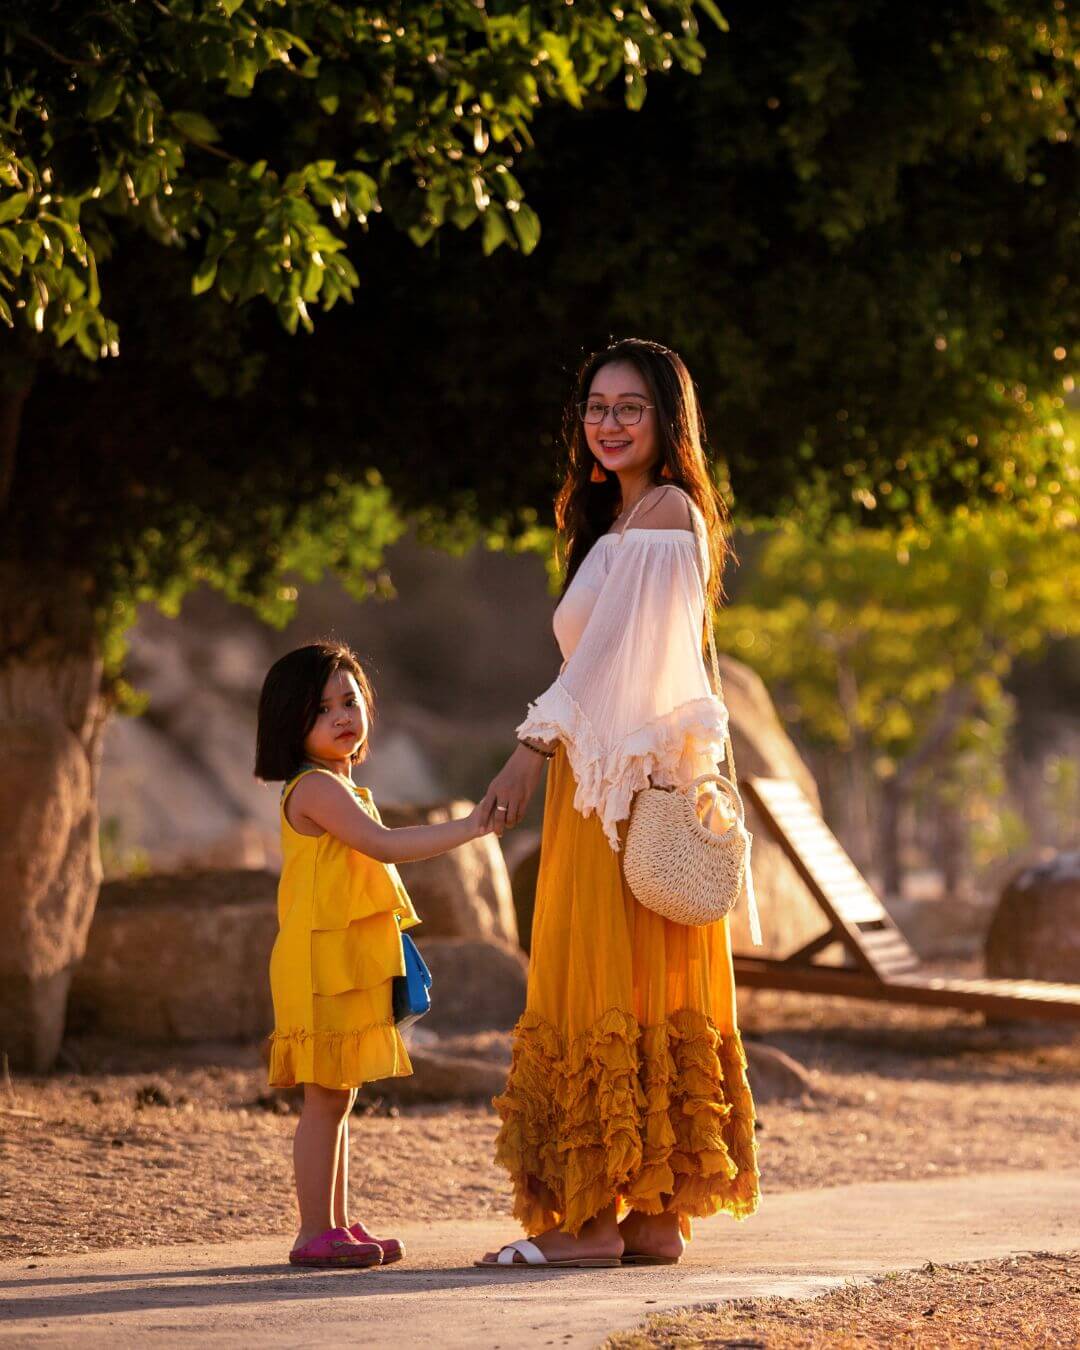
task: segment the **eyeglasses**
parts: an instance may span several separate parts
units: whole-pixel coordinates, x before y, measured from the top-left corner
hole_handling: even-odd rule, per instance
[[[577,405],[579,415],[585,424],[594,425],[602,424],[611,409],[617,423],[623,427],[640,424],[645,410],[656,406],[639,402],[623,401],[613,404],[607,404],[599,400],[587,400]]]

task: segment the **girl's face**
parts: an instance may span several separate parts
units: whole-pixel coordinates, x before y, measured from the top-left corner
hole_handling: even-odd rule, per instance
[[[631,362],[616,361],[602,366],[594,375],[586,395],[587,404],[608,405],[600,423],[585,422],[586,441],[591,452],[606,470],[619,474],[637,475],[649,471],[658,459],[660,450],[656,410],[645,379]],[[616,418],[616,407],[623,420]],[[640,422],[632,421],[640,414]]]
[[[369,729],[366,705],[355,677],[351,671],[340,668],[331,675],[323,689],[317,717],[304,742],[304,752],[310,759],[323,762],[348,764],[367,739]]]

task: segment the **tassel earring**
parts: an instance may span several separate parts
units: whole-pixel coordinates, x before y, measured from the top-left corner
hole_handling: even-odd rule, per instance
[[[607,481],[608,475],[599,462],[595,458],[590,476],[590,482],[595,483],[602,483]]]
[[[665,462],[661,472],[661,478],[669,480],[674,478],[674,476],[669,465]]]

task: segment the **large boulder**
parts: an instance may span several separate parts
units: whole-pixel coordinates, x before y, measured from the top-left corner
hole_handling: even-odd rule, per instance
[[[500,1062],[472,1055],[449,1053],[437,1046],[426,1044],[408,1046],[414,1074],[404,1077],[380,1080],[367,1086],[365,1095],[378,1096],[403,1105],[447,1101],[487,1101],[504,1090],[508,1069]]]
[[[161,873],[236,867],[274,868],[280,860],[277,786],[258,784],[249,772],[244,805],[203,761],[195,744],[184,744],[153,717],[115,717],[105,735],[100,797],[106,873],[121,874],[133,868]],[[240,719],[245,735],[232,741],[235,754],[250,758],[254,723],[246,716]],[[214,736],[215,699],[199,699],[207,705],[207,735]]]
[[[518,946],[518,930],[509,875],[498,841],[490,834],[434,858],[400,865],[399,872],[424,923],[423,937],[465,937],[498,941]],[[382,822],[392,828],[442,822],[468,814],[474,804],[466,800],[426,806],[381,806]]]
[[[817,904],[779,845],[774,842],[755,809],[747,803],[747,825],[754,838],[752,856],[755,887],[761,916],[763,946],[755,949],[750,938],[745,901],[741,899],[729,920],[733,948],[746,954],[783,957],[814,939],[828,927]],[[816,808],[820,811],[820,797],[814,778],[782,725],[762,679],[747,666],[723,654],[719,659],[726,703],[729,711],[736,770],[740,779],[756,775],[793,779]]]
[[[277,931],[276,903],[277,877],[269,872],[234,870],[111,881],[102,887],[83,962],[76,971],[71,990],[69,1026],[137,1042],[178,1042],[262,1038],[272,1029],[273,1017],[267,966]]]
[[[724,654],[718,656],[725,700],[729,713],[736,768],[740,777],[756,775],[793,779],[820,811],[820,795],[812,774],[784,729],[764,682],[750,667]]]
[[[527,963],[517,944],[456,938],[430,938],[425,935],[426,925],[416,931],[420,951],[432,973],[432,1010],[423,1020],[423,1027],[442,1036],[488,1031],[509,1031],[524,1009],[527,983]]]
[[[811,1074],[798,1062],[779,1048],[756,1041],[746,1040],[744,1046],[748,1064],[748,1077],[755,1104],[760,1105],[776,1101],[808,1098],[814,1093]]]
[[[1049,860],[1022,869],[1007,885],[999,901],[986,937],[985,952],[986,971],[990,977],[1027,978],[1080,984],[1080,851],[1061,852]]]

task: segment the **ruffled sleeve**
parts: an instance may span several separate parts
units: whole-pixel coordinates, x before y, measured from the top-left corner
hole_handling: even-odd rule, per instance
[[[721,758],[727,725],[727,708],[712,692],[702,657],[701,642],[705,600],[697,538],[690,531],[637,529],[608,545],[615,554],[581,638],[554,683],[533,703],[517,735],[564,742],[577,785],[575,808],[583,815],[598,814],[611,847],[619,852],[618,823],[628,818],[634,793],[650,784],[665,785],[687,783]]]

